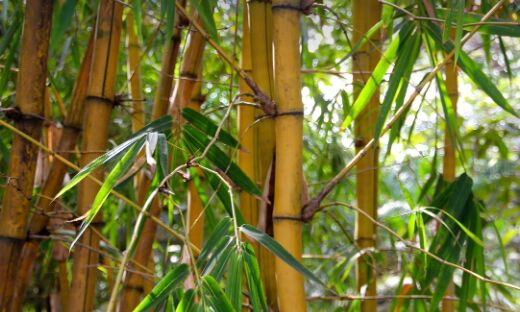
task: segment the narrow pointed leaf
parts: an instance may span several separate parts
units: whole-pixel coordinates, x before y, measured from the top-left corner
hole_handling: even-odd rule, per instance
[[[150,294],[149,293],[133,311],[136,312],[147,311],[161,303],[166,300],[169,294],[188,276],[189,270],[188,266],[185,264],[181,264],[173,269],[174,270],[169,271],[167,275],[153,288]]]
[[[272,237],[250,225],[245,224],[240,227],[240,231],[252,239],[256,241],[266,248],[276,256],[285,262],[306,277],[310,279],[323,286],[326,285],[308,269],[297,260],[289,253],[276,241]]]
[[[211,119],[200,113],[190,108],[184,108],[182,111],[182,116],[195,127],[210,137],[214,137],[217,131],[218,127]],[[225,144],[234,148],[239,147],[239,143],[236,139],[223,129],[221,129],[217,138],[217,140]]]

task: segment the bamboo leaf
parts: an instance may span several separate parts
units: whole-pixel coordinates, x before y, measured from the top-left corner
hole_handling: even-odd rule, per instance
[[[214,308],[214,311],[225,312],[231,311],[229,312],[235,311],[231,303],[226,295],[222,290],[217,281],[212,276],[208,275],[202,278],[203,298],[202,298],[205,302],[209,303],[210,306]]]
[[[200,113],[190,108],[184,108],[182,111],[182,116],[195,127],[210,137],[214,137],[217,131],[218,127],[211,119]],[[223,129],[221,129],[217,138],[217,140],[225,144],[234,148],[236,147],[240,147],[239,143],[236,139]]]
[[[407,23],[399,33],[392,41],[386,52],[385,52],[368,80],[363,88],[360,92],[350,111],[350,113],[342,124],[341,129],[343,130],[347,128],[355,118],[359,115],[369,102],[377,88],[380,84],[389,67],[393,62],[395,58],[401,42],[405,41],[412,29],[412,25]]]
[[[249,243],[242,244],[244,248],[245,268],[245,274],[248,286],[249,292],[249,296],[252,307],[254,312],[261,311],[268,311],[268,309],[263,287],[262,282],[259,266],[253,248]]]
[[[258,187],[250,179],[235,163],[231,161],[227,155],[214,144],[209,149],[206,157],[223,172],[239,187],[244,191],[259,196],[263,195]],[[210,143],[210,140],[198,130],[189,124],[184,126],[183,133],[185,140],[187,146],[193,146],[200,150],[204,150]]]
[[[53,28],[51,33],[51,37],[50,41],[51,49],[54,50],[58,47],[58,45],[65,36],[65,33],[70,25],[74,16],[75,8],[79,0],[65,0],[59,11],[56,23],[53,23]]]
[[[240,311],[242,306],[242,284],[243,266],[244,262],[243,253],[238,250],[234,249],[229,262],[229,268],[227,280],[226,292],[229,296],[230,301],[232,305],[236,311]]]
[[[290,254],[277,242],[270,236],[263,232],[248,224],[245,224],[240,227],[240,231],[252,239],[256,241],[266,248],[276,256],[285,262],[306,277],[310,279],[323,286],[325,286],[325,284],[309,270],[304,266]]]
[[[505,25],[499,25],[501,24],[514,23],[514,21],[509,19],[497,18],[490,18],[487,25],[483,25],[479,27],[478,31],[482,34],[489,35],[494,35],[510,37],[520,37],[520,27],[512,25],[513,26]],[[473,13],[463,13],[463,24],[477,23],[481,21],[484,15],[472,12]],[[443,9],[439,8],[437,11],[439,18],[446,18],[451,12],[447,9]],[[490,7],[486,7],[482,9],[487,13]],[[469,29],[470,26],[465,26]]]
[[[100,156],[81,169],[57,194],[54,199],[56,199],[75,186],[99,166],[112,162],[117,162],[135,143],[144,138],[151,132],[160,132],[169,131],[172,126],[172,116],[166,116],[152,122],[144,127],[133,135],[127,140],[108,152]]]
[[[130,169],[134,162],[137,155],[145,143],[145,139],[143,138],[132,146],[125,154],[109,174],[102,185],[95,198],[90,209],[81,225],[80,229],[70,248],[72,248],[86,230],[99,211],[120,177]]]
[[[142,1],[140,0],[132,0],[132,9],[134,16],[134,20],[137,31],[138,38],[142,40],[143,36],[142,29],[143,18],[142,13]]]
[[[408,86],[411,73],[416,60],[419,54],[421,42],[418,34],[414,33],[410,38],[404,41],[398,52],[398,55],[396,63],[389,81],[389,85],[384,98],[376,124],[374,132],[374,140],[378,140],[383,127],[392,104],[399,96],[401,94],[405,94]]]
[[[136,312],[147,311],[152,308],[163,302],[167,297],[173,290],[178,285],[188,276],[189,270],[188,266],[185,264],[181,264],[177,266],[166,275],[141,302],[133,311]]]
[[[213,8],[215,5],[215,0],[191,0],[192,5],[195,7],[197,11],[205,29],[210,37],[212,39],[217,42],[219,41],[216,25],[213,16]]]

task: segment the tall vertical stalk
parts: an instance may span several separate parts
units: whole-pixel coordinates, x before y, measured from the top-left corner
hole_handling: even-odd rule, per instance
[[[445,128],[444,143],[443,176],[445,180],[451,182],[455,180],[456,172],[456,159],[455,144],[451,140],[450,135],[447,124]],[[446,87],[454,112],[456,113],[458,98],[458,69],[452,59],[445,66],[445,79]],[[455,309],[453,300],[442,300],[442,312],[453,312]],[[446,292],[446,296],[450,297],[454,295],[455,289],[453,281],[451,281]]]
[[[251,46],[252,76],[258,87],[264,91],[268,96],[273,97],[273,71],[272,36],[273,32],[272,25],[272,14],[271,1],[265,0],[253,0],[249,2],[250,26],[251,38],[250,42]],[[269,169],[273,165],[275,148],[274,120],[271,118],[265,118],[254,129],[254,139],[255,145],[253,149],[256,175],[255,173],[256,183],[266,192],[265,197],[272,193],[272,184],[268,175]],[[258,249],[259,263],[261,269],[262,279],[264,285],[269,306],[276,310],[276,290],[274,260],[274,256],[269,252],[264,249]],[[257,221],[264,226],[267,233],[273,236],[272,229],[272,203],[261,203],[262,211],[258,217],[263,219]],[[255,119],[259,119],[265,116],[265,112],[261,109],[255,109]]]
[[[301,231],[302,165],[303,131],[303,106],[301,96],[300,59],[300,0],[273,0],[272,5],[273,35],[275,66],[275,97],[277,104],[277,114],[275,122],[276,145],[274,209],[273,213],[274,237],[285,249],[297,259],[301,261],[302,243]],[[275,262],[277,288],[284,291],[278,291],[278,306],[281,311],[306,311],[306,306],[303,276],[282,260],[276,257]]]
[[[127,33],[126,42],[128,55],[127,58],[127,77],[132,105],[131,124],[132,122],[132,132],[136,132],[143,127],[145,122],[144,109],[144,98],[142,93],[140,67],[140,45],[134,27],[134,17],[132,12],[128,12],[126,19],[126,35]]]
[[[26,229],[31,202],[38,148],[18,135],[14,135],[11,148],[11,157],[7,174],[9,178],[5,189],[0,216],[0,311],[11,310],[12,297],[16,279],[20,255],[26,236]],[[27,0],[26,4],[20,56],[20,63],[16,91],[16,106],[19,111],[19,115],[15,120],[15,127],[37,140],[41,138],[43,119],[42,119],[46,89],[45,84],[47,76],[47,62],[53,5],[53,1],[39,0]]]
[[[183,18],[176,11],[175,18],[175,22],[171,37],[165,45],[162,61],[162,67],[152,110],[152,120],[155,120],[167,114],[169,104],[169,100],[173,87],[173,77],[178,56],[180,45],[182,38],[181,29],[185,22]],[[145,284],[145,280],[141,274],[133,272],[139,270],[132,265],[132,270],[127,272],[125,277],[120,304],[120,311],[132,311],[138,304],[143,294]],[[156,228],[156,224],[147,218],[143,226],[142,234],[137,243],[133,260],[143,266],[148,266],[151,256],[153,242],[155,238]],[[151,181],[149,175],[143,172],[140,178],[140,182],[137,196],[139,204],[144,204]],[[150,214],[155,217],[159,217],[161,210],[161,206],[157,198],[152,201],[150,209]]]
[[[117,66],[121,35],[123,6],[121,2],[109,0],[101,0],[99,4],[95,44],[89,85],[85,102],[85,116],[83,122],[83,137],[81,149],[80,166],[84,166],[100,155],[106,148],[111,114],[114,103]],[[99,248],[99,236],[95,235],[92,230],[88,229],[81,238],[79,243],[74,249],[72,282],[69,301],[69,311],[92,311],[94,307],[97,267],[99,254],[91,250]],[[87,179],[80,183],[78,193],[78,214],[83,215],[88,211],[99,189],[99,184]],[[102,224],[102,214],[98,214],[90,225],[99,229]],[[97,179],[102,179],[103,171],[99,169],[92,173]]]
[[[357,164],[356,183],[357,204],[359,208],[375,219],[377,217],[378,149],[377,146],[368,150],[366,154]],[[380,33],[378,32],[370,38],[370,43],[365,44],[354,54],[353,63],[354,97],[357,97],[361,89],[370,78],[372,72],[381,57],[377,48],[373,48],[378,45]],[[353,0],[352,4],[353,14],[353,43],[359,42],[370,28],[380,20],[381,12],[381,6],[378,0]],[[358,152],[372,139],[379,110],[379,92],[376,91],[365,109],[355,121],[355,139],[356,151]],[[376,296],[376,276],[374,267],[375,263],[372,256],[368,254],[358,258],[356,272],[358,290],[362,292],[367,296]],[[362,250],[374,248],[376,244],[376,229],[375,224],[362,214],[356,212],[355,240],[357,247]],[[376,311],[378,303],[374,300],[366,300],[361,303],[361,311]]]
[[[83,116],[83,107],[87,90],[92,57],[93,44],[95,31],[95,28],[91,34],[87,48],[85,52],[75,84],[72,97],[69,111],[66,116],[63,125],[64,125],[57,148],[59,154],[68,160],[72,154],[67,151],[74,149],[81,130],[81,124]],[[44,231],[49,219],[55,209],[55,204],[52,200],[61,188],[64,177],[67,171],[67,167],[64,163],[53,158],[47,177],[42,187],[40,195],[36,204],[36,210],[31,219],[29,227],[29,235],[41,234]],[[24,245],[19,267],[12,309],[16,311],[21,309],[24,297],[32,272],[33,263],[36,261],[39,251],[39,241],[29,238]]]
[[[238,109],[238,136],[242,148],[238,152],[238,164],[242,170],[252,181],[256,181],[254,162],[254,131],[252,127],[255,120],[255,109],[249,105],[240,105]],[[247,0],[243,0],[243,15],[241,63],[241,68],[250,76],[252,71],[251,50],[251,46],[249,14],[249,8]],[[257,199],[252,196],[247,192],[241,191],[239,195],[240,208],[246,223],[256,225],[258,217],[258,204]],[[244,80],[240,79],[239,91],[242,95],[241,100],[248,103],[254,102],[252,96],[253,92]]]

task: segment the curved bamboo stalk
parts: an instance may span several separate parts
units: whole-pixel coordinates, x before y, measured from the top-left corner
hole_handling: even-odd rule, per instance
[[[145,123],[144,106],[144,98],[142,93],[140,67],[140,45],[134,27],[134,17],[131,11],[127,14],[126,21],[126,35],[127,33],[126,42],[128,55],[127,58],[127,77],[130,96],[132,103],[131,124],[132,122],[132,132],[136,132],[143,127]]]
[[[252,78],[257,84],[259,88],[265,91],[267,96],[272,98],[274,93],[272,43],[272,17],[271,2],[263,0],[254,0],[249,3],[251,41]],[[270,118],[264,118],[253,129],[255,146],[253,148],[255,167],[255,181],[264,191],[267,198],[273,193],[272,189],[274,185],[271,181],[272,174],[268,174],[273,165],[275,148],[274,120]],[[272,309],[277,310],[276,289],[274,261],[274,255],[261,247],[258,251],[259,263],[268,304]],[[259,203],[260,211],[256,213],[255,219],[260,219],[255,224],[259,223],[269,235],[273,235],[272,224],[273,201]],[[255,120],[259,120],[267,114],[261,109],[255,109]]]
[[[277,104],[277,114],[275,122],[276,145],[274,210],[273,214],[274,230],[274,237],[283,247],[297,259],[301,260],[302,241],[301,234],[302,164],[303,132],[303,107],[301,97],[300,64],[300,0],[274,0],[272,6],[274,55],[275,59],[275,91]],[[282,260],[276,257],[275,261],[277,289],[283,290],[278,293],[278,305],[281,311],[306,311],[306,307],[303,276]]]
[[[357,164],[356,183],[356,190],[358,207],[369,214],[372,218],[377,219],[378,173],[378,148],[377,143],[373,148],[369,149]],[[352,4],[353,12],[353,42],[356,43],[362,40],[367,31],[380,20],[381,12],[381,6],[378,0],[354,0]],[[381,56],[378,49],[374,49],[373,45],[365,44],[353,55],[353,65],[354,97],[356,98],[363,87],[369,79]],[[379,109],[379,92],[376,91],[367,106],[355,121],[355,139],[356,151],[359,152],[374,135],[374,131]],[[368,254],[357,259],[356,273],[358,290],[367,296],[376,296],[376,282],[375,263],[372,256]],[[374,248],[376,244],[376,227],[370,220],[356,212],[355,241],[360,250]],[[361,311],[376,311],[378,303],[374,300],[367,300],[361,302]],[[369,39],[373,44],[378,45],[381,33],[377,32]]]
[[[57,149],[59,151],[67,151],[73,149],[81,130],[81,123],[83,115],[83,106],[88,85],[88,79],[91,65],[93,45],[95,30],[93,30],[76,80],[69,110],[64,121],[64,126]],[[52,200],[61,188],[65,174],[67,170],[67,166],[53,157],[53,161],[37,202],[36,204],[37,210],[33,215],[29,227],[29,235],[41,234],[44,231],[49,219],[55,209],[55,204]],[[18,272],[18,279],[16,283],[12,309],[16,311],[21,309],[24,297],[32,272],[32,267],[39,253],[39,242],[34,239],[30,239],[24,245]],[[63,158],[70,159],[71,154],[64,152],[58,152]]]
[[[167,113],[169,104],[169,98],[173,88],[173,76],[178,56],[181,39],[181,29],[185,22],[177,12],[175,18],[175,25],[172,32],[172,36],[165,45],[159,81],[152,111],[152,120],[155,120],[163,116]],[[145,282],[141,274],[127,271],[123,287],[120,305],[120,311],[132,311],[138,304],[143,294]],[[134,261],[146,267],[150,259],[157,226],[155,222],[147,218],[144,224],[141,237],[140,237],[135,250]],[[151,181],[149,176],[146,172],[142,172],[138,192],[138,204],[144,204]],[[149,214],[154,217],[158,217],[161,211],[161,205],[156,198],[152,203]]]
[[[0,311],[11,310],[9,306],[12,302],[20,255],[26,235],[26,229],[31,201],[38,148],[25,139],[18,135],[14,135],[11,150],[11,157],[8,172],[9,179],[6,187],[0,212],[0,266]],[[16,105],[20,113],[19,118],[15,120],[15,127],[39,142],[42,129],[42,119],[47,73],[47,62],[53,5],[53,1],[39,0],[28,0],[26,4],[20,56],[20,65],[16,90]]]
[[[83,121],[83,138],[81,150],[88,151],[105,150],[108,138],[108,129],[115,96],[115,89],[116,75],[122,25],[122,19],[123,7],[122,3],[109,0],[102,0],[99,5],[96,35],[89,86],[85,103],[85,117]],[[69,306],[69,311],[93,311],[94,305],[98,254],[78,245],[74,251],[72,280],[69,301],[76,303]],[[78,214],[83,215],[88,211],[99,189],[99,185],[90,180],[84,180],[79,184],[78,195]],[[89,228],[80,239],[81,245],[97,248],[99,244],[99,237]],[[100,153],[83,153],[80,158],[80,166],[84,166],[102,154]],[[90,226],[97,228],[102,225],[102,214],[98,214]],[[103,176],[103,169],[97,169],[91,174],[100,180]]]

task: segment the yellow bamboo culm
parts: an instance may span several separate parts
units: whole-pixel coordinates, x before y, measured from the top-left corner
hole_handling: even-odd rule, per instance
[[[0,216],[0,311],[12,311],[10,306],[12,302],[20,256],[26,235],[27,226],[33,188],[38,148],[30,142],[18,135],[13,135],[10,161],[7,176],[10,177],[5,188]],[[23,30],[21,41],[20,63],[16,87],[16,106],[23,115],[15,120],[15,127],[36,140],[41,140],[43,119],[36,117],[43,115],[47,74],[47,59],[53,7],[53,2],[44,0],[28,0],[26,3]]]
[[[90,79],[85,105],[85,116],[83,122],[83,137],[81,149],[80,166],[83,167],[102,154],[101,152],[92,152],[105,150],[108,139],[108,129],[114,101],[117,66],[122,25],[123,3],[109,0],[102,0],[99,4],[96,34]],[[74,249],[72,281],[69,298],[69,311],[75,312],[80,311],[84,312],[93,310],[94,306],[97,267],[99,254],[91,250],[99,248],[99,237],[89,228],[82,236],[79,242]],[[99,189],[99,185],[91,180],[87,179],[80,183],[78,193],[78,214],[83,215],[88,211]],[[90,226],[96,228],[100,228],[102,224],[102,214],[98,213]],[[103,172],[100,168],[91,174],[98,179],[103,179]]]
[[[377,218],[378,176],[378,146],[369,150],[357,165],[356,182],[357,206],[373,218]],[[369,79],[380,58],[379,39],[379,31],[370,38],[369,42],[361,47],[353,56],[353,63],[354,97],[356,98],[362,88]],[[381,6],[378,0],[353,0],[352,4],[353,12],[353,43],[359,42],[370,28],[380,20],[381,12]],[[357,152],[363,148],[373,137],[376,122],[379,110],[379,90],[377,90],[366,107],[355,121],[355,143]],[[358,291],[367,296],[376,296],[376,272],[374,267],[375,263],[372,256],[368,254],[361,257],[357,260],[356,273]],[[376,225],[362,214],[356,212],[355,240],[357,247],[362,250],[376,248]],[[370,312],[377,310],[377,300],[364,300],[361,304],[361,311]]]
[[[175,23],[171,38],[167,38],[168,40],[164,47],[164,52],[162,60],[162,66],[156,93],[152,110],[152,120],[155,120],[167,114],[169,104],[169,100],[173,87],[173,76],[178,57],[179,49],[182,37],[181,28],[185,22],[176,11],[175,18]],[[121,312],[132,311],[137,306],[141,299],[145,286],[147,282],[140,273],[138,268],[132,265],[132,270],[126,273],[119,308]],[[153,259],[151,259],[152,248],[157,226],[155,222],[147,218],[143,226],[142,234],[137,243],[133,261],[143,266],[153,265]],[[151,181],[150,173],[142,172],[138,189],[138,204],[142,205],[146,199],[147,194]],[[156,197],[152,202],[150,209],[150,214],[155,217],[159,217],[161,210],[161,204]]]
[[[136,132],[142,128],[145,124],[144,103],[144,98],[142,93],[140,67],[140,45],[134,27],[134,17],[131,11],[127,14],[126,21],[126,35],[127,33],[126,42],[128,55],[127,60],[127,77],[131,101],[132,99],[132,111],[131,116],[132,132]]]
[[[238,152],[238,164],[241,169],[252,181],[256,181],[254,165],[254,131],[252,127],[255,120],[255,108],[248,105],[240,105],[238,109],[238,137],[242,148]],[[250,29],[249,24],[249,17],[247,0],[243,0],[243,30],[241,60],[241,68],[250,76],[252,71],[251,56]],[[248,193],[241,191],[239,197],[240,209],[244,217],[246,223],[256,225],[258,216],[258,203],[256,199]],[[239,91],[242,94],[241,101],[249,103],[253,102],[252,91],[244,80],[240,79]]]
[[[253,0],[249,2],[251,59],[252,63],[252,77],[259,88],[272,98],[274,94],[272,41],[272,8],[271,1],[263,0]],[[264,196],[268,197],[272,187],[269,171],[273,164],[275,148],[274,119],[267,118],[260,121],[254,128],[254,146],[253,151],[254,155],[256,184],[265,192]],[[268,304],[273,310],[277,309],[274,255],[266,250],[261,248],[257,249],[262,280],[265,290]],[[272,204],[262,202],[257,205],[262,208],[260,213],[256,213],[256,219],[262,218],[254,223],[255,226],[258,222],[268,234],[272,235]],[[255,120],[260,119],[266,115],[262,109],[255,109]]]
[[[301,232],[302,178],[303,118],[303,106],[301,96],[300,59],[300,0],[273,0],[272,5],[275,81],[275,99],[277,103],[277,115],[275,121],[276,149],[274,208],[273,214],[274,238],[293,256],[301,262],[302,242]],[[281,312],[290,311],[295,312],[306,311],[306,305],[303,276],[282,260],[276,257],[275,262],[278,296],[278,306]]]
[[[454,142],[452,142],[447,125],[445,128],[444,142],[443,176],[446,181],[451,182],[455,180],[456,174],[456,151]],[[451,60],[446,64],[445,71],[445,78],[446,88],[454,111],[456,114],[458,98],[458,69],[454,62]],[[455,311],[454,300],[442,300],[442,312],[451,312]],[[455,292],[453,281],[451,281],[446,292],[446,297],[452,297]]]
[[[57,147],[58,153],[63,157],[69,159],[72,154],[67,152],[73,149],[81,130],[81,123],[83,115],[83,105],[88,84],[88,80],[92,55],[94,36],[95,31],[93,31],[90,38],[78,75],[74,88],[69,111],[66,115],[59,143]],[[31,219],[29,226],[29,235],[42,234],[49,220],[49,216],[55,209],[56,204],[51,201],[62,187],[63,179],[68,169],[66,165],[53,157],[47,177],[41,189],[41,193],[36,204],[37,209]],[[32,272],[33,265],[39,254],[39,241],[34,239],[29,239],[24,244],[19,267],[17,280],[12,303],[12,309],[16,311],[20,310],[23,304],[24,297]]]

